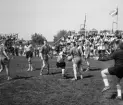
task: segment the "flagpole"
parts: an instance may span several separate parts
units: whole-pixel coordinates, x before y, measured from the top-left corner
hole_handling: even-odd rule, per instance
[[[86,37],[86,28],[85,30],[86,22],[86,13],[85,16],[84,25],[85,35]]]
[[[119,12],[118,14],[119,10],[118,12],[118,5],[117,8],[117,31],[118,29],[118,16]]]

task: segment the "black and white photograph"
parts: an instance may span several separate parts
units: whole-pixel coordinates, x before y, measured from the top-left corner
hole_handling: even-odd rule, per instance
[[[123,105],[123,36],[123,0],[0,0],[0,105]]]

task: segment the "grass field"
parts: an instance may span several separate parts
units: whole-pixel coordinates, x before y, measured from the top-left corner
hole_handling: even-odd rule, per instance
[[[15,57],[15,58],[11,60],[11,64],[10,69],[12,80],[8,81],[6,79],[5,71],[2,71],[0,75],[0,105],[123,105],[123,101],[120,101],[115,99],[116,95],[115,80],[116,79],[114,76],[110,77],[110,82],[112,87],[111,90],[110,90],[105,93],[101,93],[102,88],[103,89],[104,85],[101,77],[99,68],[100,69],[101,69],[112,66],[114,61],[102,62],[91,60],[90,59],[91,66],[91,70],[85,73],[84,74],[84,79],[82,80],[73,81],[69,80],[73,77],[72,65],[71,62],[67,62],[67,72],[66,70],[67,77],[66,79],[62,79],[61,72],[61,70],[56,68],[55,63],[56,63],[56,59],[55,58],[50,60],[50,75],[46,75],[46,71],[44,71],[44,75],[43,76],[39,76],[40,69],[41,65],[41,62],[39,58],[33,58],[33,61],[34,71],[30,72],[27,72],[28,66],[25,57]],[[123,82],[121,82],[122,88],[123,86]],[[84,65],[83,63],[84,67],[86,67],[85,63]]]

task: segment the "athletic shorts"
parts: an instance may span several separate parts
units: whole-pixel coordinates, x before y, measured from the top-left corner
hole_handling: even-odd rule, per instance
[[[26,55],[27,60],[30,56],[31,59],[33,56],[33,52],[29,51],[28,52],[27,50]]]
[[[80,57],[74,57],[72,61],[73,61],[73,65],[74,64],[80,65],[82,62],[82,58]]]
[[[10,62],[9,61],[6,57],[2,57],[1,56],[0,61],[2,65],[6,65]]]
[[[56,62],[57,69],[58,68],[65,68],[66,67],[66,63],[64,62]]]
[[[49,57],[48,59],[48,55],[43,55],[43,60],[48,61]]]
[[[119,78],[122,78],[123,76],[123,67],[115,67],[117,66],[108,68],[109,74],[111,75],[115,75]]]
[[[98,52],[99,54],[104,53],[105,53],[105,50],[98,50]]]

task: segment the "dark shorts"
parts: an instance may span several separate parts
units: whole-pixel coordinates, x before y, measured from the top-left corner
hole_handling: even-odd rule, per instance
[[[48,55],[43,55],[43,59],[46,61],[48,61],[49,60]]]
[[[105,50],[98,50],[98,52],[99,54],[104,53],[105,53]]]
[[[66,67],[66,63],[64,62],[60,62],[62,63],[57,62],[56,64],[57,68],[65,68]]]
[[[2,57],[1,59],[0,57],[0,61],[2,65],[8,65],[9,61],[6,57]]]
[[[108,68],[108,70],[110,75],[115,75],[119,78],[122,78],[123,76],[123,67],[112,67]]]
[[[28,52],[27,50],[26,55],[27,60],[30,56],[31,59],[33,56],[33,52],[29,51]]]

